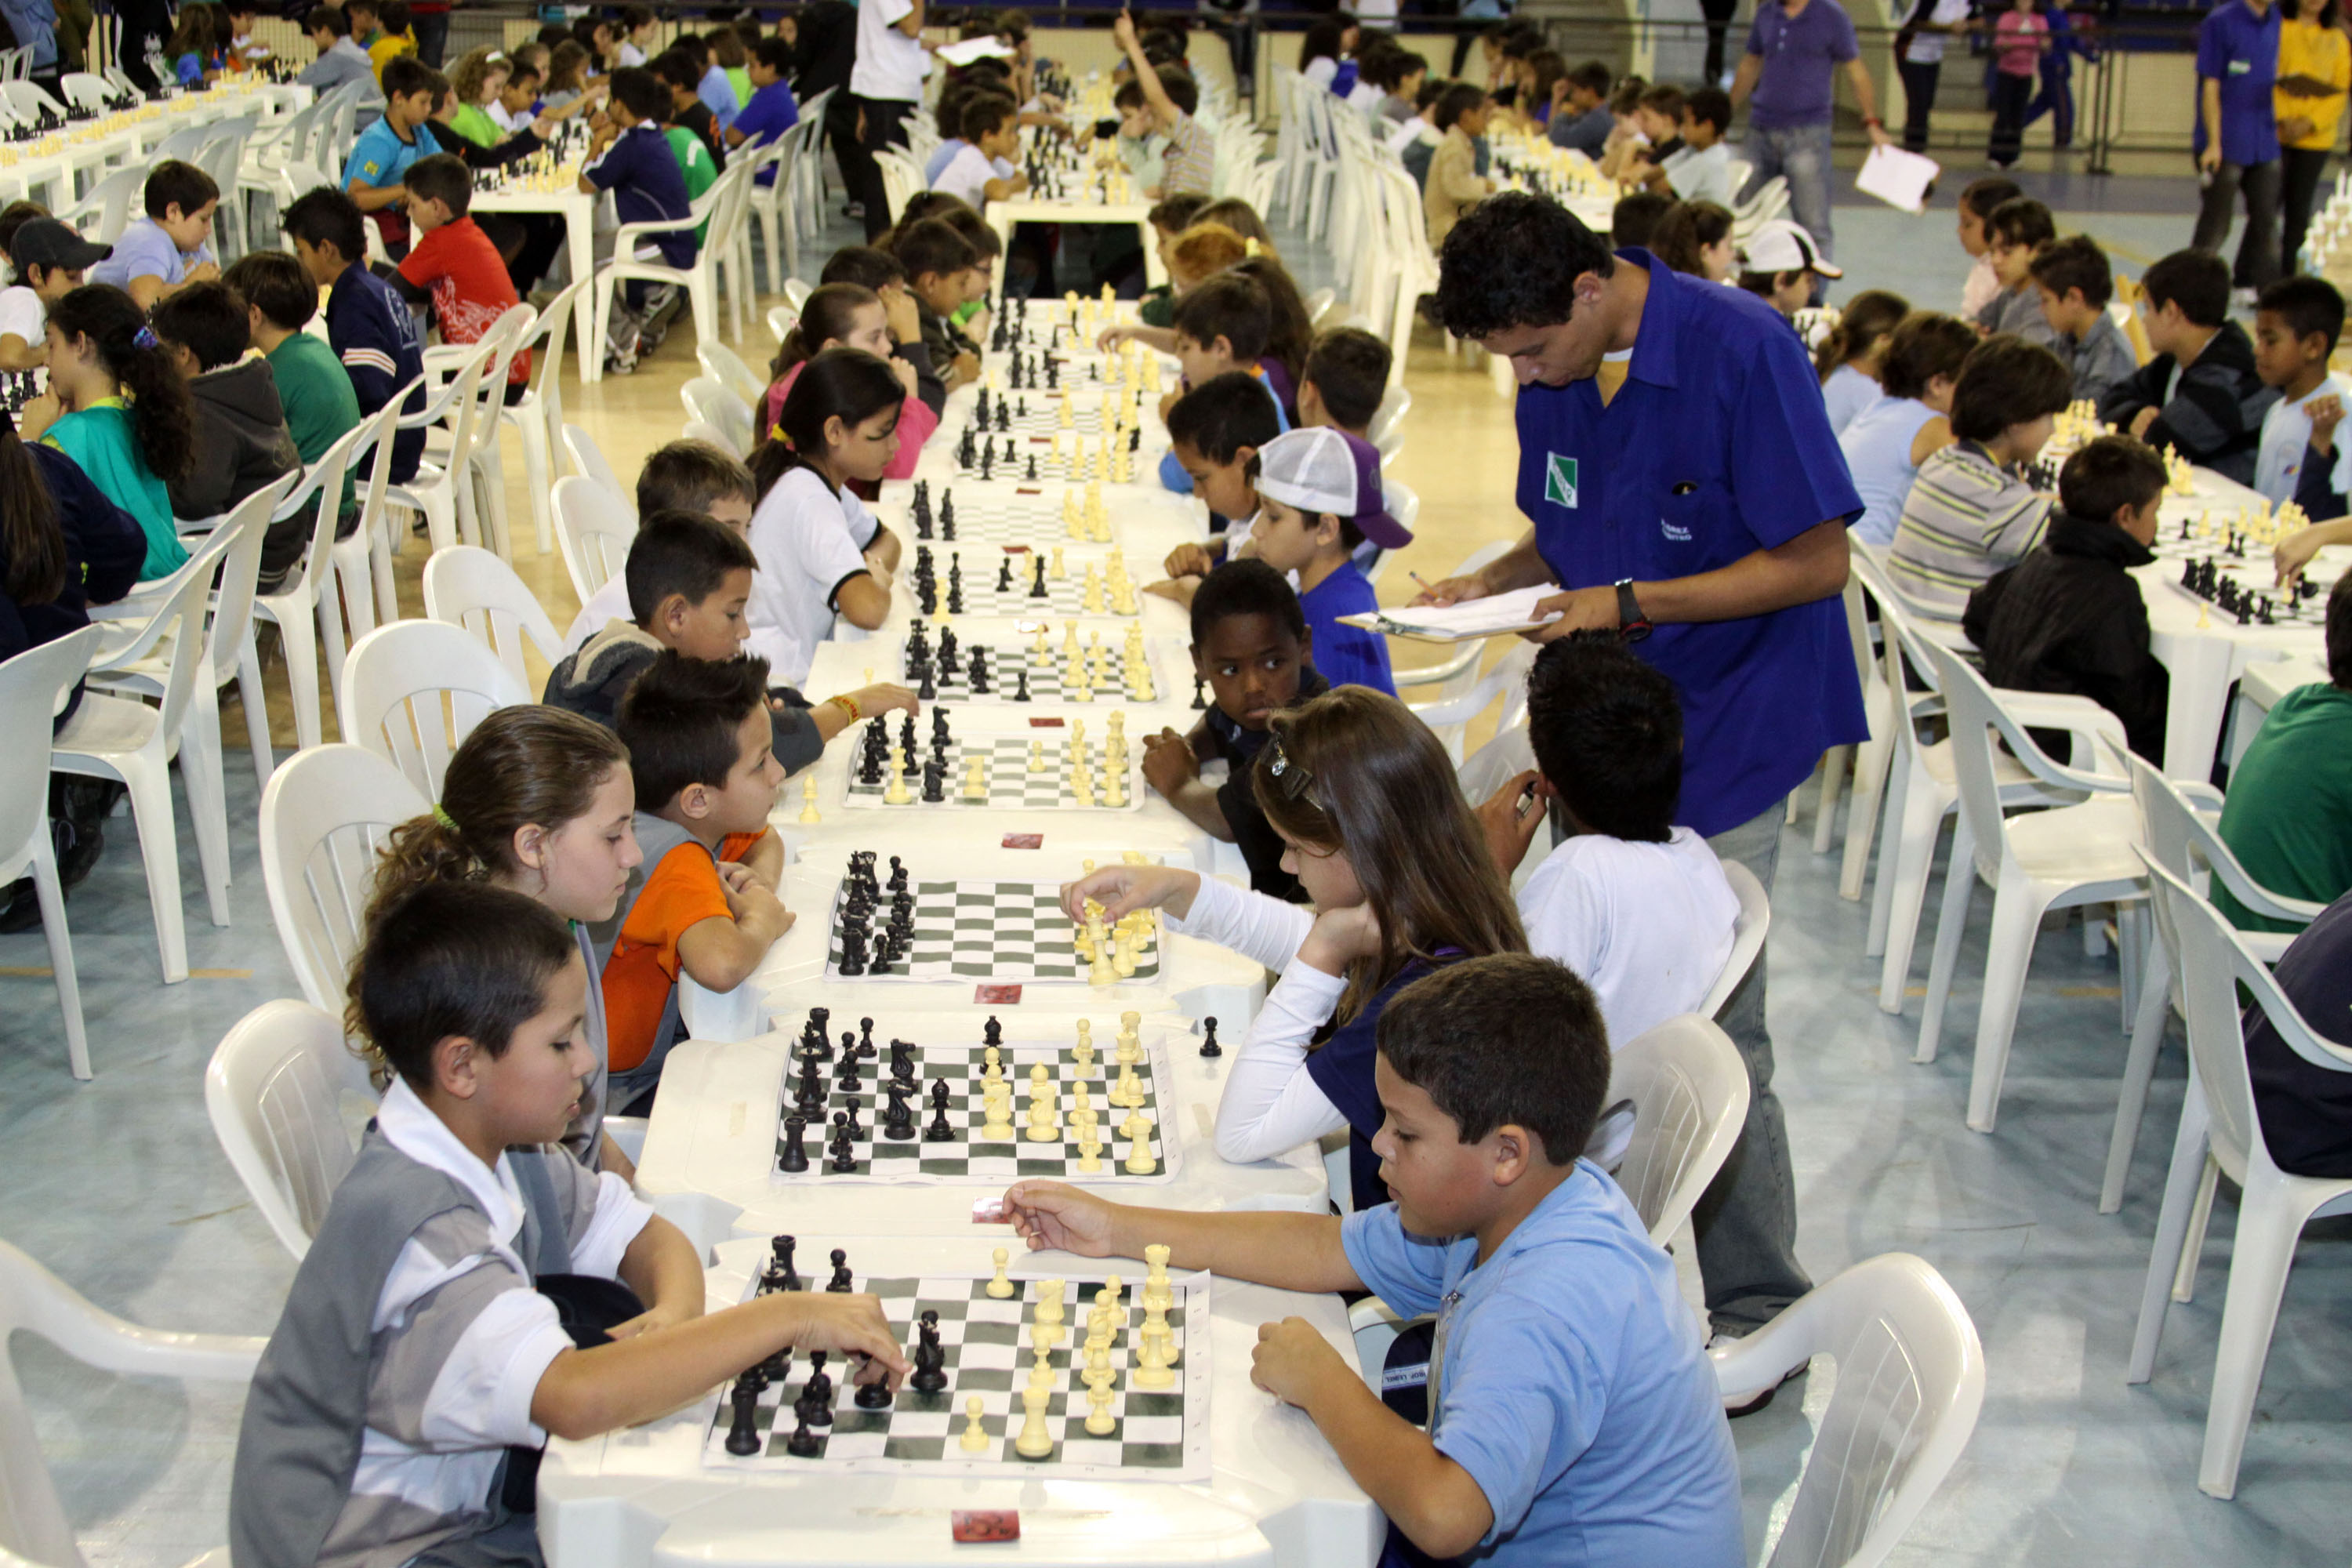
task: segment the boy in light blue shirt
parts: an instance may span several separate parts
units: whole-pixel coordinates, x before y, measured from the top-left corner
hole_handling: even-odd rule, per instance
[[[1389,1410],[1340,1349],[1302,1318],[1261,1328],[1253,1381],[1307,1413],[1392,1525],[1391,1547],[1511,1568],[1736,1568],[1744,1563],[1737,1463],[1711,1369],[1667,1258],[1608,1174],[1580,1157],[1609,1091],[1609,1045],[1592,993],[1564,965],[1518,953],[1452,963],[1397,993],[1379,1018],[1376,1085],[1387,1119],[1372,1143],[1393,1203],[1348,1216],[1138,1210],[1053,1182],[1018,1182],[1007,1193],[1008,1216],[1033,1249],[1061,1248],[1086,1256],[1139,1257],[1148,1242],[1170,1247],[1170,1265],[1303,1292],[1372,1289],[1401,1313],[1436,1313],[1427,1433]]]
[[[143,310],[191,283],[216,279],[220,271],[209,239],[219,200],[217,185],[199,166],[178,160],[166,160],[151,170],[142,188],[143,215],[130,223],[113,243],[111,254],[88,269],[88,282],[110,284],[126,291]]]

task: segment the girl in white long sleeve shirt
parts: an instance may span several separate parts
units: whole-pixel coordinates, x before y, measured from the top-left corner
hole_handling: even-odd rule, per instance
[[[1217,1118],[1215,1142],[1220,1157],[1239,1163],[1270,1158],[1343,1128],[1350,1130],[1358,1205],[1384,1202],[1369,1142],[1383,1116],[1371,1080],[1379,1011],[1397,990],[1455,958],[1527,950],[1511,899],[1436,739],[1395,700],[1364,688],[1346,686],[1276,718],[1255,780],[1269,821],[1289,847],[1282,867],[1299,879],[1319,913],[1178,869],[1122,866],[1100,870],[1065,889],[1065,904],[1077,916],[1091,898],[1113,919],[1138,908],[1163,909],[1171,930],[1230,947],[1280,975],[1232,1062]]]

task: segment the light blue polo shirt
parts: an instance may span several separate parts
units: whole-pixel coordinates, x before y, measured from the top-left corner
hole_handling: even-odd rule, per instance
[[[192,254],[184,253],[153,218],[142,215],[131,220],[113,244],[111,254],[92,266],[86,274],[88,282],[108,284],[128,290],[132,279],[148,276],[159,277],[167,287],[180,283],[190,267],[216,260],[209,243]]]
[[[1826,521],[1851,523],[1863,510],[1803,346],[1781,316],[1752,294],[1676,274],[1642,250],[1620,251],[1618,265],[1649,266],[1651,282],[1625,383],[1605,408],[1594,380],[1522,387],[1516,405],[1521,458],[1517,500],[1534,525],[1538,552],[1565,588],[1664,581],[1704,574],[1785,543]],[[1709,837],[1749,821],[1778,804],[1811,773],[1825,749],[1867,739],[1856,668],[1839,595],[1741,620],[1660,626],[1633,650],[1675,681],[1684,710],[1685,749],[1679,822]]]
[[[1433,1359],[1434,1446],[1470,1474],[1492,1509],[1495,1523],[1472,1557],[1486,1568],[1745,1568],[1737,1456],[1694,1315],[1679,1294],[1672,1259],[1651,1241],[1621,1188],[1595,1164],[1580,1158],[1572,1173],[1479,1265],[1476,1238],[1430,1239],[1405,1233],[1393,1203],[1358,1212],[1342,1221],[1343,1249],[1360,1279],[1403,1315],[1441,1314],[1442,1359]]]

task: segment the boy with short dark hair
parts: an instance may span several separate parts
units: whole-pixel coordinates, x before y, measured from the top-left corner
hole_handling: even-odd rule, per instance
[[[2296,276],[2278,279],[2264,288],[2256,300],[2255,367],[2262,383],[2280,395],[2263,417],[2253,486],[2275,506],[2294,501],[2315,522],[2346,515],[2347,490],[2352,490],[2352,458],[2336,437],[2352,383],[2328,367],[2345,320],[2344,300],[2334,285],[2317,277]]]
[[[4,245],[17,281],[0,292],[0,370],[30,371],[47,366],[46,328],[47,309],[83,283],[87,269],[110,257],[110,247],[85,241],[71,227],[33,207],[32,215],[16,226]]]
[[[1437,1314],[1444,1354],[1434,1376],[1426,1433],[1387,1408],[1349,1356],[1300,1320],[1263,1326],[1255,1354],[1256,1383],[1313,1419],[1343,1465],[1413,1549],[1441,1561],[1472,1554],[1495,1568],[1583,1562],[1731,1568],[1743,1563],[1738,1465],[1712,1372],[1666,1257],[1613,1181],[1577,1152],[1587,1147],[1609,1089],[1609,1038],[1590,989],[1562,964],[1517,952],[1458,961],[1400,990],[1378,1019],[1377,1090],[1387,1120],[1371,1143],[1394,1201],[1345,1216],[1129,1208],[1059,1183],[1019,1181],[1006,1192],[1007,1217],[1032,1248],[1128,1258],[1151,1243],[1171,1247],[1170,1266],[1303,1292],[1371,1290],[1399,1314]]]
[[[1996,574],[1970,595],[1961,626],[1982,654],[1986,677],[1997,688],[2086,696],[2122,721],[2132,751],[2159,764],[2163,756],[2169,672],[2152,654],[2146,603],[2129,568],[2148,564],[2167,477],[2161,456],[2131,437],[2109,436],[2090,441],[2069,458],[2059,478],[2061,509],[2042,544],[2013,566]],[[2042,744],[2063,753],[2063,739],[2035,732]]]
[[[580,1439],[659,1417],[777,1352],[820,1347],[873,1357],[864,1380],[893,1382],[909,1369],[874,1297],[782,1291],[706,1315],[702,1261],[688,1238],[636,1199],[618,1174],[588,1171],[560,1144],[597,1065],[583,1022],[591,983],[572,933],[535,899],[478,882],[430,881],[372,915],[351,984],[352,1014],[392,1079],[309,1247],[245,1399],[229,1502],[233,1546],[242,1568],[308,1568],[319,1563],[539,1562],[535,1517],[502,1507],[500,1482],[510,1461],[554,1436]],[[586,1321],[569,1331],[557,1301],[536,1289],[552,1268],[579,1278],[562,1298]]]
[[[1370,426],[1386,395],[1393,355],[1387,341],[1360,327],[1338,327],[1318,333],[1306,361],[1298,393],[1300,418],[1302,426],[1328,426],[1370,441]]]
[[[705,72],[702,66],[688,50],[674,47],[655,58],[648,68],[666,84],[669,96],[668,112],[663,117],[666,124],[688,132],[708,154],[715,172],[723,171],[724,154],[723,134],[711,108],[700,98],[699,87]],[[696,195],[689,177],[688,195]]]
[[[629,752],[636,799],[635,837],[644,854],[613,917],[591,931],[601,958],[610,1077],[609,1105],[624,1115],[657,1085],[664,1060],[681,1032],[676,977],[685,973],[711,991],[729,992],[748,981],[794,918],[777,900],[782,846],[766,822],[784,774],[773,755],[765,661],[753,657],[707,662],[666,647],[639,675],[621,700],[614,729]],[[749,876],[721,878],[721,862],[740,863]]]
[[[1018,105],[1008,96],[987,92],[969,98],[963,103],[960,126],[963,145],[931,181],[930,189],[961,199],[979,212],[990,202],[1009,199],[1028,190],[1027,178],[1012,162],[1019,152],[1020,113]]]
[[[2168,448],[2242,484],[2252,484],[2263,419],[2278,395],[2261,382],[2246,330],[2230,318],[2230,267],[2211,252],[2190,248],[2172,253],[2149,267],[2142,276],[2140,310],[2154,358],[2108,394],[2100,405],[2099,417],[2161,451]]]
[[[251,342],[267,361],[276,384],[287,427],[301,463],[312,464],[360,423],[361,412],[353,384],[328,342],[303,329],[317,312],[319,288],[296,257],[283,250],[256,249],[232,265],[223,279],[246,303]],[[347,468],[337,498],[337,538],[346,537],[357,524],[356,487],[360,464]],[[306,537],[313,512],[307,508],[294,522]],[[272,548],[264,543],[264,571],[268,571]]]
[[[1620,197],[1612,209],[1610,225],[1612,244],[1618,249],[1646,247],[1657,224],[1673,204],[1668,196],[1648,190],[1634,190]]]
[[[1223,561],[1244,555],[1260,510],[1254,471],[1258,450],[1281,432],[1280,414],[1257,378],[1239,371],[1225,373],[1186,393],[1169,410],[1171,453],[1186,475],[1194,493],[1209,510],[1212,530],[1223,529],[1204,543],[1179,545],[1165,559],[1170,580],[1148,585],[1145,590],[1188,604],[1203,576]]]
[[[641,467],[635,487],[636,513],[641,520],[664,511],[681,511],[710,518],[747,541],[757,494],[757,485],[747,465],[731,454],[705,441],[678,439],[654,450]],[[564,653],[574,654],[611,622],[634,618],[625,572],[614,575],[588,599],[566,632]]]
[[[1378,596],[1352,557],[1367,540],[1383,551],[1404,548],[1413,536],[1382,509],[1378,451],[1358,437],[1327,427],[1294,431],[1277,437],[1258,453],[1257,491],[1264,508],[1251,541],[1257,557],[1279,572],[1296,573],[1299,603],[1312,630],[1318,666],[1334,685],[1362,685],[1395,696],[1385,641],[1378,632],[1342,623],[1339,617],[1378,613]]]
[[[1272,330],[1272,305],[1263,287],[1251,278],[1223,273],[1198,285],[1177,301],[1171,327],[1182,388],[1196,388],[1229,372],[1240,371],[1257,380],[1276,411],[1279,431],[1291,427],[1261,363]],[[1191,493],[1192,478],[1171,449],[1160,462],[1160,475],[1164,488],[1178,494]]]
[[[2055,338],[2055,330],[2041,310],[2039,295],[2030,271],[2037,248],[2055,239],[2054,221],[2047,205],[2021,195],[2000,205],[1985,222],[1987,253],[2001,289],[1974,318],[1987,334],[2011,332],[2047,347]]]
[[[1113,24],[1114,38],[1135,72],[1135,84],[1140,88],[1157,130],[1169,140],[1161,158],[1162,173],[1160,185],[1144,189],[1143,195],[1150,199],[1192,193],[1213,194],[1214,142],[1208,131],[1193,118],[1199,92],[1191,74],[1180,64],[1156,66],[1145,57],[1132,16],[1123,10]]]
[[[1984,223],[2001,204],[2022,194],[2018,184],[2004,175],[1980,176],[1963,189],[1958,202],[1957,237],[1965,254],[1971,258],[1972,265],[1963,286],[1959,313],[1963,319],[1974,323],[1979,312],[1998,296],[2001,286],[1992,266]]]
[[[611,190],[620,224],[681,220],[690,216],[690,203],[680,163],[662,128],[673,103],[669,88],[651,72],[631,67],[613,72],[605,127],[592,139],[589,159],[578,178],[579,189],[590,194]],[[623,298],[613,306],[604,346],[609,371],[632,374],[645,347],[641,338],[653,310],[652,285],[641,279],[622,284]],[[682,269],[693,265],[700,244],[692,229],[676,228],[656,232],[638,247],[637,257]]]
[[[442,75],[411,55],[399,55],[383,65],[382,77],[385,104],[382,118],[358,135],[343,167],[341,184],[362,212],[373,216],[387,253],[396,260],[405,255],[410,237],[408,219],[398,208],[405,199],[404,173],[416,160],[444,151],[428,123],[435,106],[448,86]]]
[[[190,285],[157,305],[150,324],[186,384],[195,426],[187,470],[168,482],[175,516],[193,520],[220,516],[253,493],[300,467],[269,364],[264,358],[246,358],[251,339],[247,303],[223,282]],[[263,546],[260,577],[265,592],[274,590],[301,556],[310,531],[307,520],[293,517],[272,525]]]
[[[2074,398],[2097,403],[2138,369],[2137,353],[2107,309],[2113,294],[2112,271],[2104,251],[2086,235],[2077,235],[2042,245],[2028,266],[2043,317],[2053,333],[2050,346],[2074,373]]]
[[[469,214],[473,174],[460,158],[441,153],[417,161],[404,174],[408,214],[420,237],[387,281],[412,305],[431,304],[445,343],[473,345],[509,310],[520,302],[499,250]],[[516,352],[509,366],[505,401],[514,403],[529,389],[531,351]]]
[[[377,413],[403,388],[415,385],[403,405],[404,415],[424,411],[422,350],[415,315],[366,265],[363,218],[353,199],[341,191],[321,187],[307,193],[286,209],[280,223],[314,289],[329,289],[326,316],[330,345],[347,375],[362,416]],[[422,426],[394,431],[390,481],[404,484],[414,477],[422,455],[425,434]]]
[[[1147,782],[1193,824],[1221,841],[1235,844],[1248,867],[1252,889],[1296,903],[1307,900],[1298,879],[1280,867],[1287,847],[1266,819],[1251,785],[1252,764],[1268,739],[1268,720],[1275,711],[1295,706],[1327,691],[1330,683],[1311,665],[1313,637],[1297,596],[1280,573],[1259,560],[1228,561],[1206,574],[1191,599],[1192,658],[1195,674],[1206,683],[1213,703],[1188,735],[1169,729],[1145,739],[1142,769]],[[1200,780],[1200,764],[1219,757],[1230,764],[1226,780],[1213,790]]]
[[[705,515],[680,510],[643,514],[622,574],[628,617],[611,619],[597,629],[582,648],[561,658],[549,676],[541,700],[613,727],[625,691],[664,648],[674,648],[687,658],[719,662],[736,658],[748,630],[743,614],[757,561],[740,532]],[[813,746],[800,763],[814,760],[822,746]]]
[[[345,12],[334,5],[321,5],[304,15],[301,26],[318,49],[318,57],[295,78],[296,84],[312,88],[320,98],[351,81],[362,80],[374,85],[374,68],[364,48],[352,37]]]
[[[1602,154],[1615,121],[1607,105],[1613,81],[1606,66],[1596,60],[1588,60],[1560,78],[1565,94],[1553,109],[1545,133],[1554,146],[1572,148],[1597,161]],[[1538,110],[1535,104],[1522,106],[1531,118]]]
[[[927,218],[895,228],[886,238],[889,253],[903,268],[918,305],[921,338],[934,368],[950,393],[979,378],[979,356],[955,348],[946,321],[965,302],[967,273],[978,263],[978,254],[968,240],[942,218]]]
[[[748,144],[755,148],[772,142],[799,123],[800,109],[789,79],[793,68],[793,47],[781,37],[763,37],[752,46],[746,69],[753,93],[723,133],[727,148],[735,150]],[[775,170],[761,169],[756,180],[761,185],[773,184]]]
[[[153,167],[143,184],[142,215],[131,221],[113,243],[110,255],[89,268],[88,281],[122,288],[143,310],[186,285],[217,279],[220,270],[209,240],[221,194],[212,177],[194,163],[168,159]]]

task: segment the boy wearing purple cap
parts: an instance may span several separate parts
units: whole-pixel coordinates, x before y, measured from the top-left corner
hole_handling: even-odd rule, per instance
[[[1278,571],[1295,574],[1299,603],[1311,629],[1318,667],[1334,686],[1357,683],[1395,696],[1386,642],[1374,631],[1340,623],[1339,616],[1377,613],[1379,606],[1373,586],[1351,559],[1351,552],[1368,541],[1383,551],[1403,548],[1413,536],[1383,510],[1378,450],[1361,438],[1331,427],[1309,427],[1282,434],[1259,449],[1257,489],[1263,509],[1251,536],[1258,557]]]

